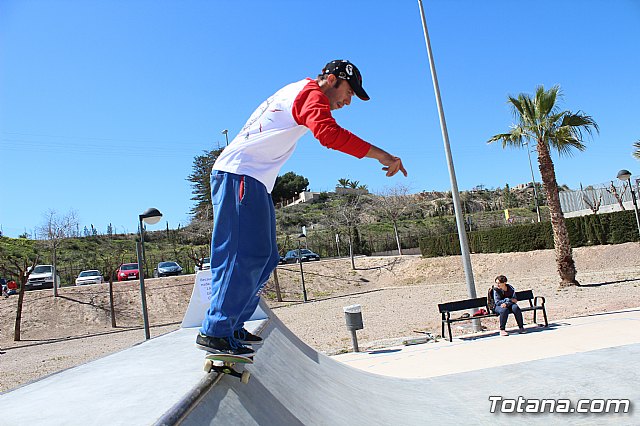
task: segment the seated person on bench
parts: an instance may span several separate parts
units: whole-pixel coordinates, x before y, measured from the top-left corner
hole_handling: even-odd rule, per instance
[[[516,292],[514,287],[507,283],[507,277],[503,275],[498,275],[495,280],[496,285],[493,288],[493,295],[495,303],[494,312],[499,315],[500,329],[500,335],[507,336],[508,334],[505,329],[509,313],[512,312],[514,315],[519,328],[519,333],[524,333],[523,318],[522,312],[517,304],[517,299],[514,297]]]

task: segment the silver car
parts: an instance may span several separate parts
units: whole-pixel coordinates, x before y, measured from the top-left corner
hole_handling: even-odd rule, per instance
[[[182,274],[182,269],[180,265],[176,262],[172,261],[167,261],[165,262],[160,262],[154,270],[154,277],[158,278],[159,277],[174,276]]]

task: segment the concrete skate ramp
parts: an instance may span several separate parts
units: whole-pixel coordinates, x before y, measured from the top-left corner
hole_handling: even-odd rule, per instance
[[[180,423],[186,425],[225,424],[243,425],[350,424],[397,424],[399,413],[404,422],[419,423],[420,419],[424,420],[425,408],[429,403],[429,395],[424,392],[424,380],[393,379],[364,372],[335,361],[309,347],[284,326],[272,312],[267,312],[270,319],[261,335],[266,339],[255,358],[255,364],[248,367],[252,374],[249,384],[244,385],[236,378],[225,376],[207,391]]]
[[[498,395],[504,398],[564,398],[576,401],[581,398],[630,398],[633,402],[640,398],[637,382],[639,378],[635,366],[640,353],[640,345],[634,344],[521,363],[509,359],[509,354],[495,353],[499,357],[505,357],[506,366],[422,379],[408,379],[380,376],[350,367],[321,354],[308,346],[287,329],[275,315],[265,307],[269,320],[262,332],[265,342],[256,355],[255,364],[247,367],[253,374],[246,386],[236,378],[224,375],[215,384],[205,386],[197,396],[192,395],[156,424],[209,425],[395,425],[420,425],[428,423],[458,423],[465,419],[475,423],[511,423],[514,414],[491,414],[489,396]],[[562,417],[564,424],[582,424],[586,421],[595,421],[599,424],[628,421],[636,417],[633,413],[596,416],[577,413]],[[527,423],[544,424],[559,418],[557,413],[526,415]],[[384,354],[384,349],[372,355]]]

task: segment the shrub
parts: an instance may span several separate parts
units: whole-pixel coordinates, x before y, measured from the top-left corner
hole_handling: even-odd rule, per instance
[[[468,233],[469,246],[471,253],[497,253],[527,251],[543,249],[550,249],[554,247],[551,222],[542,222],[531,224],[509,226],[472,232]],[[622,211],[612,213],[569,218],[565,220],[571,244],[575,247],[604,244],[616,244],[640,240],[634,211]],[[457,255],[461,253],[458,236],[452,233],[422,238],[420,242],[421,253],[425,257],[433,257],[451,255]]]

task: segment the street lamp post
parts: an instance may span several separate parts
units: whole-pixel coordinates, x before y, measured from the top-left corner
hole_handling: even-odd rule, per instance
[[[140,237],[139,241],[136,245],[137,256],[138,260],[139,273],[140,289],[142,309],[143,320],[145,332],[145,338],[150,340],[150,331],[148,317],[144,279],[145,252],[144,251],[144,241],[143,222],[150,224],[156,224],[163,215],[155,208],[148,208],[146,211],[139,215],[139,227]]]
[[[226,145],[227,147],[229,143],[228,138],[228,129],[226,129],[221,132],[221,133],[225,135],[226,141]]]
[[[534,198],[537,216],[537,221],[541,223],[541,218],[539,206],[538,202],[538,198],[536,184],[533,171],[531,158],[530,154],[531,152],[529,148],[529,141],[525,142],[525,143],[528,155],[529,162],[531,174],[534,193]]]
[[[418,0],[428,57],[439,116],[445,152],[449,173],[454,210],[459,239],[467,289],[470,298],[474,299],[477,297],[470,256],[470,252],[461,205],[457,182],[446,122],[440,92],[434,60],[432,52],[422,0]],[[479,319],[473,319],[472,322],[474,331],[481,331],[481,324]]]
[[[298,238],[298,260],[300,268],[301,279],[303,295],[303,302],[307,302],[308,301],[304,278],[304,274],[303,270],[301,252],[301,247],[302,239],[305,238],[306,240],[306,235],[303,233],[301,233]]]
[[[630,180],[631,176],[631,172],[625,169],[621,169],[617,174],[617,178],[624,182],[628,182],[632,197],[632,200],[634,208],[635,214],[638,230],[640,236],[640,220],[636,198],[635,194],[632,187]]]

